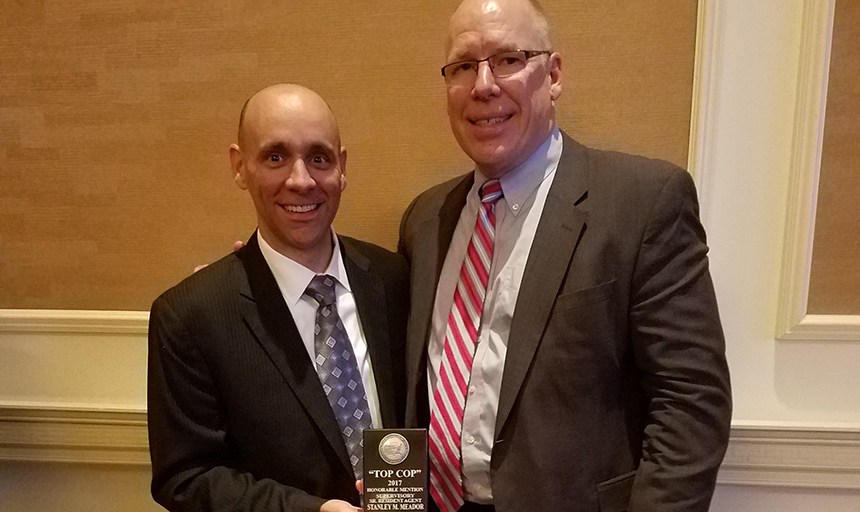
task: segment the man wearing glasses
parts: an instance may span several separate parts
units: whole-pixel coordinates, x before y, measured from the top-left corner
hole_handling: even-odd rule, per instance
[[[446,46],[447,64],[443,68],[451,127],[460,147],[476,162],[474,172],[432,188],[415,199],[403,216],[399,249],[410,259],[412,300],[407,343],[407,426],[427,426],[430,436],[431,495],[440,510],[707,511],[718,469],[727,445],[731,411],[730,387],[723,336],[707,262],[707,248],[692,180],[686,172],[666,162],[585,148],[562,132],[555,123],[555,103],[562,90],[562,59],[552,48],[546,20],[538,3],[525,0],[464,0],[451,19]]]

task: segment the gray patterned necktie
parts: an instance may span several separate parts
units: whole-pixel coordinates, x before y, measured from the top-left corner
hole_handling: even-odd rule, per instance
[[[372,422],[365,391],[352,346],[337,310],[335,287],[336,281],[331,275],[316,275],[303,293],[318,302],[314,331],[315,361],[317,372],[326,395],[339,425],[356,478],[362,478],[363,441],[363,430],[372,426]]]

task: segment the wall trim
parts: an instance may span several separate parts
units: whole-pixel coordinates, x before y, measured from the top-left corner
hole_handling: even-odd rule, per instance
[[[860,426],[830,425],[751,425],[733,424],[730,443],[718,477],[718,483],[724,485],[813,488],[847,490],[860,490]]]
[[[146,412],[138,410],[114,410],[94,408],[76,408],[30,404],[0,404],[0,460],[19,461],[82,463],[93,464],[149,465],[149,460]]]
[[[730,444],[717,483],[724,485],[817,488],[860,490],[860,426],[828,424],[809,425],[795,424],[736,424],[732,428]],[[50,406],[39,404],[0,404],[0,460],[17,461],[136,465],[149,465],[149,459],[145,410]]]
[[[710,207],[709,192],[712,167],[713,144],[715,135],[716,95],[719,65],[719,52],[721,37],[719,30],[720,4],[717,0],[699,0],[697,11],[697,24],[694,67],[687,169],[696,182],[699,198],[700,218],[706,226]]]
[[[141,408],[107,408],[97,405],[64,403],[50,404],[38,402],[0,402],[0,460],[100,464],[149,465],[149,460],[145,409]],[[736,485],[805,487],[860,490],[860,426],[795,424],[760,424],[736,422],[732,429],[730,445],[718,480],[721,484]],[[47,333],[146,334],[148,316],[146,312],[110,311],[0,310],[0,337],[7,333]],[[860,329],[860,321],[846,329],[844,316],[806,315],[793,332],[805,339],[851,339]]]
[[[139,311],[68,310],[10,309],[0,309],[0,333],[29,333],[33,332],[50,333],[131,334],[146,334],[148,328],[149,312]]]
[[[860,341],[860,315],[816,315],[806,314],[789,330],[779,336],[779,340],[816,341]]]
[[[807,315],[809,285],[824,127],[835,4],[835,0],[805,0],[804,5],[793,137],[789,179],[789,191],[776,331],[776,338],[782,340],[811,341],[837,340],[844,341],[860,341],[860,315]]]

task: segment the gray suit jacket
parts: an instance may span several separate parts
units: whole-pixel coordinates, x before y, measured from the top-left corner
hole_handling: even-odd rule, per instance
[[[731,414],[730,386],[722,332],[708,266],[705,234],[698,218],[698,206],[693,181],[685,171],[667,162],[586,148],[564,134],[563,154],[528,258],[509,337],[491,459],[491,476],[495,507],[501,512],[544,510],[595,511],[707,511],[714,487],[717,470],[727,446]],[[430,189],[415,199],[403,216],[399,249],[410,259],[412,302],[407,339],[407,427],[429,424],[426,353],[435,291],[449,243],[473,179],[472,173]]]
[[[152,494],[159,503],[172,511],[318,511],[324,500],[337,498],[359,504],[352,467],[338,426],[313,365],[278,286],[253,236],[244,248],[184,280],[154,301],[150,322],[148,395],[150,448],[153,466]],[[375,246],[341,236],[342,253],[371,357],[384,426],[401,426],[405,399],[403,362],[408,296],[407,269],[402,257]]]

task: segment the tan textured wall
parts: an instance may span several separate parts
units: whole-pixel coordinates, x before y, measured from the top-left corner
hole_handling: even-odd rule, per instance
[[[837,0],[836,4],[820,179],[808,305],[808,312],[814,314],[845,314],[860,315],[860,207],[857,202],[860,197],[860,52],[860,2],[853,0]]]
[[[349,183],[336,225],[339,231],[394,248],[400,214],[414,195],[434,183],[470,169],[448,129],[444,103],[444,86],[439,71],[445,27],[457,1],[410,2],[272,1],[255,2],[170,0],[12,0],[0,12],[0,308],[119,309],[146,310],[156,295],[188,274],[194,265],[226,254],[232,240],[249,236],[255,224],[250,201],[231,181],[226,157],[240,108],[247,96],[271,82],[292,81],[312,87],[328,99],[340,120],[349,156]],[[665,158],[684,165],[687,153],[696,19],[696,1],[546,0],[556,31],[556,47],[564,57],[565,84],[560,106],[560,125],[585,143]]]

